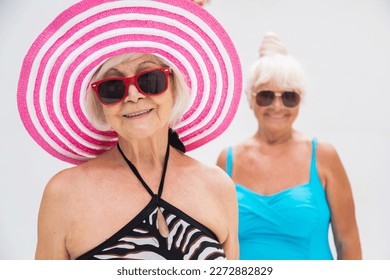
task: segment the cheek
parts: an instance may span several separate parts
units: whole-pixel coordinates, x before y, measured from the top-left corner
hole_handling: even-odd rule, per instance
[[[257,117],[259,117],[263,115],[267,109],[267,107],[263,107],[259,106],[254,102],[252,102],[251,107],[252,105],[252,109],[254,113]]]
[[[174,103],[175,97],[173,93],[166,91],[161,97],[161,101],[160,99],[157,103],[161,105],[159,107],[163,108],[164,111],[171,111]]]
[[[291,113],[294,119],[298,116],[299,112],[299,107],[300,109],[299,105],[297,108],[293,109]]]
[[[160,95],[162,96],[155,97],[153,98],[153,102],[154,106],[156,109],[154,115],[155,117],[153,121],[155,122],[156,121],[160,123],[165,123],[169,122],[170,116],[171,118],[173,103],[173,99],[172,94],[170,97],[169,94],[171,94],[167,92],[162,94],[167,94],[166,96]]]
[[[107,122],[107,123],[111,125],[117,110],[115,107],[115,105],[111,106],[102,106],[102,112],[104,117]]]

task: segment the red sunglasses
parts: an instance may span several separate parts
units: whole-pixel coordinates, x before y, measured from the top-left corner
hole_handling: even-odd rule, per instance
[[[131,77],[112,77],[100,80],[93,83],[91,85],[97,95],[98,98],[101,103],[107,105],[112,105],[120,102],[124,100],[128,94],[130,85],[133,83],[139,92],[145,95],[158,95],[164,93],[168,87],[168,77],[172,72],[171,67],[165,67],[161,68],[156,68],[143,71]]]

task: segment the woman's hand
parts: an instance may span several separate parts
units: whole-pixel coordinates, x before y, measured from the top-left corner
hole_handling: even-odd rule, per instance
[[[192,1],[201,6],[202,6],[208,2],[210,1],[208,0],[194,0]]]

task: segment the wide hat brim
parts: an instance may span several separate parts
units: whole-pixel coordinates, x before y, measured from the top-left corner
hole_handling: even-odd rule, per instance
[[[182,120],[173,127],[178,133],[187,150],[190,151],[205,144],[223,133],[231,122],[237,110],[242,90],[242,75],[241,66],[237,52],[228,34],[215,18],[203,8],[188,0],[84,0],[70,7],[57,16],[37,38],[30,48],[23,62],[18,87],[17,101],[20,117],[25,127],[34,140],[45,150],[55,157],[70,163],[78,164],[96,156],[115,145],[117,141],[117,134],[112,131],[101,131],[93,127],[87,118],[84,105],[86,92],[93,74],[104,61],[113,56],[131,52],[152,53],[168,61],[183,73],[191,90],[191,103]]]

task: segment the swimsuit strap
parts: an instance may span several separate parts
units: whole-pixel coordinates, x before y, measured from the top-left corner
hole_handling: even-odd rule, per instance
[[[233,160],[233,150],[232,146],[230,146],[227,149],[227,153],[226,168],[226,172],[231,178],[232,176]]]
[[[119,143],[117,143],[117,146],[119,151],[123,158],[135,175],[139,180],[152,197],[156,195],[153,192],[143,179],[138,171],[134,165],[127,158],[120,147]],[[169,142],[168,143],[165,156],[164,164],[162,174],[158,191],[158,197],[160,198],[162,194],[165,177],[169,156],[170,147]]]
[[[312,155],[311,159],[310,176],[310,181],[317,179],[319,180],[319,178],[316,161],[317,141],[318,143],[317,138],[313,138],[312,141]]]

